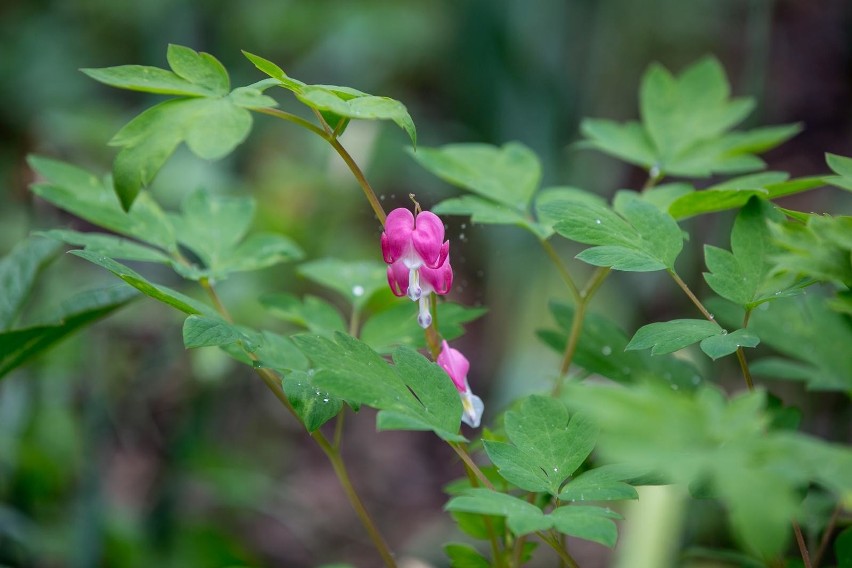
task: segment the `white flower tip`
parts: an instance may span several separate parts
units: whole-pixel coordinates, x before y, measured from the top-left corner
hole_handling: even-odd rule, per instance
[[[426,329],[430,326],[432,322],[432,318],[431,314],[427,311],[428,312],[423,312],[418,315],[418,323],[422,329]]]
[[[461,419],[464,423],[473,428],[478,428],[480,424],[482,415],[484,411],[484,404],[479,397],[468,392],[461,394],[463,406],[463,411]]]
[[[407,290],[407,295],[411,301],[416,301],[420,299],[422,295],[422,289],[418,286],[409,286]]]

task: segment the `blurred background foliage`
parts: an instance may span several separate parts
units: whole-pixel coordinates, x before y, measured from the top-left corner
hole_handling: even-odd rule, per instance
[[[6,0],[0,7],[0,249],[3,255],[32,230],[65,226],[86,230],[86,225],[37,200],[26,188],[33,178],[23,158],[33,151],[106,173],[115,152],[105,143],[120,126],[158,97],[104,88],[77,70],[131,63],[164,66],[167,42],[211,52],[226,65],[236,86],[263,78],[240,54],[241,48],[275,61],[296,79],[344,85],[403,100],[417,123],[420,144],[523,141],[542,157],[545,184],[576,185],[604,194],[643,184],[642,173],[603,155],[573,147],[581,117],[635,118],[639,77],[652,60],[676,71],[708,53],[721,58],[737,95],[757,97],[759,104],[748,125],[804,122],[805,132],[767,156],[770,166],[799,176],[824,173],[823,151],[852,155],[852,5],[846,0],[580,0],[511,2],[507,0],[301,0],[194,1]],[[255,378],[216,350],[183,351],[178,314],[144,299],[79,334],[0,382],[0,565],[27,567],[311,566],[343,560],[368,567],[375,558],[324,458]],[[258,118],[249,140],[224,162],[206,163],[180,150],[156,179],[151,191],[169,209],[199,186],[214,192],[249,192],[259,201],[257,227],[287,233],[307,251],[307,257],[378,258],[378,226],[352,178],[322,141],[292,126]],[[510,228],[477,227],[449,218],[449,237],[454,239],[455,300],[490,308],[458,344],[473,362],[471,384],[488,402],[486,419],[518,395],[540,389],[556,374],[558,360],[535,340],[534,330],[550,324],[546,299],[566,296],[530,237]],[[424,433],[374,433],[373,417],[364,411],[349,422],[345,448],[356,484],[398,554],[443,566],[439,544],[453,538],[454,529],[442,511],[442,485],[462,472],[448,448]],[[426,208],[455,191],[420,169],[403,150],[408,141],[395,127],[358,122],[343,137],[388,208],[405,204],[412,191]],[[690,311],[664,276],[622,274],[609,280],[593,306],[630,328]],[[256,299],[261,292],[309,290],[291,265],[234,277],[220,287],[225,300],[246,322],[270,324]],[[782,384],[777,391],[804,410],[804,429],[832,440],[849,442],[847,398],[807,394],[798,384]],[[71,293],[112,276],[69,256],[51,265],[23,319],[30,320]],[[695,275],[690,285],[709,293],[698,275],[702,242],[725,245],[732,215],[716,215],[686,224],[694,236],[680,272]],[[718,510],[699,502],[687,526],[688,538],[707,546],[730,542]],[[820,189],[787,204],[808,211],[849,212],[849,195]],[[598,547],[575,552],[583,567],[608,566],[610,559]],[[147,273],[169,285],[167,274]]]

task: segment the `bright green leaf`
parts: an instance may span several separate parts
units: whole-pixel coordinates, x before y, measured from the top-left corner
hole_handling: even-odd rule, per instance
[[[183,338],[184,344],[187,349],[212,346],[222,346],[240,342],[250,350],[254,349],[248,337],[234,326],[219,318],[191,315],[185,320],[183,327]]]
[[[714,335],[721,335],[724,331],[715,323],[707,320],[685,319],[678,319],[669,321],[653,323],[641,327],[635,334],[625,349],[632,350],[650,349],[653,355],[670,353],[676,351]]]
[[[326,301],[314,296],[305,296],[302,300],[292,295],[284,293],[277,293],[262,296],[260,302],[272,315],[305,328],[311,332],[320,333],[346,330],[346,325],[339,311]]]
[[[612,519],[621,517],[607,509],[599,507],[571,505],[557,508],[548,516],[556,530],[571,536],[599,543],[611,548],[615,546],[617,538],[617,528]]]
[[[423,330],[417,322],[417,305],[409,301],[401,301],[390,308],[372,315],[364,324],[360,336],[363,341],[381,354],[389,354],[395,347],[400,345],[421,348],[426,346]],[[442,337],[449,341],[464,334],[463,324],[478,318],[487,312],[485,308],[471,308],[448,302],[440,302],[437,307],[435,321],[439,322]]]
[[[656,162],[656,154],[652,143],[646,131],[641,124],[634,122],[629,122],[622,124],[609,120],[585,118],[580,125],[580,131],[588,140],[588,144],[594,148],[630,163],[650,169]]]
[[[492,564],[474,548],[469,545],[452,543],[444,545],[444,551],[450,561],[450,568],[490,568]]]
[[[730,333],[710,336],[700,342],[700,346],[703,352],[709,356],[713,360],[732,354],[740,347],[756,347],[760,341],[759,337],[753,333],[745,329],[739,329]]]
[[[226,95],[230,89],[230,83],[227,72],[222,64],[210,54],[197,52],[187,47],[173,44],[169,44],[167,51],[167,60],[174,73],[193,84],[202,86],[209,90],[212,95]]]
[[[315,283],[336,291],[343,295],[350,303],[360,310],[372,296],[373,294],[387,286],[387,268],[383,263],[363,261],[359,262],[349,262],[328,258],[311,261],[300,265],[298,269],[299,274]]]
[[[326,392],[319,390],[312,384],[312,377],[307,372],[295,371],[284,376],[282,384],[283,388],[293,408],[309,432],[313,432],[337,415],[342,409],[342,401]]]
[[[466,490],[462,495],[454,497],[446,504],[445,508],[450,511],[458,511],[506,517],[509,528],[518,536],[550,528],[552,524],[550,520],[546,518],[540,509],[526,501],[513,496],[482,488]]]
[[[212,94],[208,88],[202,85],[194,84],[170,71],[155,67],[136,65],[125,65],[112,67],[93,69],[81,69],[82,72],[99,82],[118,88],[160,94],[195,97],[207,96]]]

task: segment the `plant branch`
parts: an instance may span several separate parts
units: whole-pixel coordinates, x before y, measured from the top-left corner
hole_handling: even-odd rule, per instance
[[[838,503],[834,510],[830,519],[824,530],[824,532],[816,552],[813,559],[813,567],[818,568],[827,549],[833,532],[843,507],[842,503]]]
[[[447,442],[462,460],[465,464],[476,476],[483,485],[489,489],[495,490],[493,485],[475,463],[466,450],[461,444],[453,442]]]
[[[701,312],[704,317],[708,320],[717,324],[717,326],[722,327],[715,320],[715,318],[704,306],[687,285],[673,269],[667,269],[668,272],[679,286],[686,294],[692,302]]]
[[[568,287],[572,297],[575,301],[575,303],[579,303],[581,300],[581,294],[579,289],[573,280],[566,266],[550,242],[544,239],[539,239],[540,244],[557,269],[562,279]]]
[[[793,529],[803,562],[804,568],[813,568],[809,555],[807,547],[805,543],[801,529],[797,522],[793,521]]]
[[[536,534],[555,551],[562,561],[570,568],[579,568],[578,564],[568,552],[562,548],[558,542],[545,533],[537,530]]]

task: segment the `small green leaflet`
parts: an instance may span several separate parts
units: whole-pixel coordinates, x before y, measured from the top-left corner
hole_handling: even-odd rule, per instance
[[[635,192],[623,191],[616,194],[614,210],[588,199],[552,201],[541,208],[556,221],[554,228],[560,235],[578,242],[595,246],[580,253],[577,258],[594,265],[627,271],[653,271],[665,269],[672,270],[676,259],[683,245],[683,235],[675,220],[650,203],[643,200]]]
[[[815,281],[828,282],[847,288],[852,287],[852,217],[846,216],[808,215],[804,225],[797,220],[770,224],[769,229],[778,247],[771,259],[773,264],[773,272],[807,278]]]
[[[852,190],[852,158],[829,153],[826,153],[826,161],[831,170],[838,175],[826,177],[824,181],[836,187],[848,190]]]
[[[183,327],[183,339],[186,349],[214,346],[222,346],[239,343],[249,351],[254,351],[255,347],[247,335],[243,333],[235,326],[219,318],[195,315],[190,315],[185,321]]]
[[[602,501],[638,499],[638,494],[635,488],[622,480],[632,477],[631,472],[624,468],[609,466],[605,465],[586,471],[572,479],[561,488],[558,498],[563,501]]]
[[[315,387],[312,382],[312,374],[304,371],[295,371],[285,375],[282,383],[282,387],[295,411],[309,432],[313,432],[337,415],[343,407],[343,401]]]
[[[710,272],[704,273],[704,277],[710,287],[719,295],[748,309],[752,309],[761,303],[781,297],[797,290],[796,286],[790,287],[787,282],[771,277],[770,257],[779,250],[772,240],[767,222],[771,219],[784,219],[769,203],[753,197],[742,209],[735,220],[731,235],[731,252],[705,244],[705,262]]]
[[[474,548],[468,544],[451,543],[444,545],[444,551],[450,561],[451,568],[491,568],[491,563]]]
[[[505,517],[509,528],[518,536],[553,528],[568,535],[613,547],[617,538],[617,529],[613,519],[619,519],[620,515],[602,507],[573,505],[561,507],[546,515],[537,506],[517,497],[483,488],[467,489],[462,495],[452,498],[444,508],[450,511],[458,511]]]
[[[739,329],[729,333],[714,322],[694,319],[680,319],[664,322],[659,322],[646,325],[639,329],[625,348],[627,350],[651,349],[652,355],[672,353],[700,341],[701,350],[714,360],[733,353],[740,347],[756,347],[760,341],[759,337],[751,331]]]
[[[584,119],[580,129],[586,140],[580,145],[594,148],[646,169],[655,177],[666,175],[705,177],[715,173],[737,173],[761,169],[765,165],[755,154],[768,150],[782,143],[800,131],[798,124],[759,128],[745,132],[730,131],[751,112],[754,103],[749,99],[731,99],[729,85],[723,69],[716,59],[708,56],[689,67],[676,77],[658,64],[651,65],[643,77],[639,95],[642,121],[622,123],[600,119]]]
[[[138,295],[135,290],[123,285],[89,291],[78,294],[63,302],[59,309],[54,313],[51,321],[33,324],[21,328],[4,331],[0,334],[0,379],[14,369],[79,329],[88,325],[122,307]]]
[[[168,47],[167,58],[171,71],[145,66],[129,65],[99,69],[83,69],[84,73],[105,84],[119,88],[178,96],[145,111],[122,128],[109,143],[122,148],[116,158],[113,167],[115,190],[124,209],[129,210],[140,190],[149,184],[180,143],[185,142],[192,152],[204,159],[219,159],[228,154],[245,139],[251,129],[252,119],[249,108],[277,105],[274,100],[262,94],[262,85],[245,87],[229,92],[230,82],[227,72],[218,60],[209,54],[196,52],[189,48],[172,44]]]
[[[345,323],[340,313],[336,308],[326,301],[314,296],[306,296],[301,300],[294,295],[283,293],[262,295],[260,302],[272,315],[316,333],[327,333],[346,330]]]
[[[570,421],[568,413],[561,401],[548,397],[533,395],[523,401],[516,410],[508,411],[505,416],[505,427],[507,435],[512,444],[487,440],[483,442],[490,459],[499,469],[501,475],[508,481],[526,490],[539,492],[544,491],[557,495],[562,484],[579,467],[594,448],[597,430],[581,416],[573,416]]]
[[[465,440],[458,432],[462,411],[460,398],[452,382],[442,369],[409,348],[398,348],[393,354],[394,365],[390,365],[377,353],[353,337],[337,332],[332,339],[314,334],[295,335],[292,340],[313,363],[316,371],[311,383],[321,391],[326,391],[339,398],[378,409],[377,426],[379,430],[431,430],[444,440],[459,441]]]
[[[392,98],[372,95],[347,87],[328,85],[308,85],[298,80],[289,77],[278,65],[259,56],[243,51],[244,55],[261,71],[276,81],[278,85],[294,93],[299,101],[309,107],[321,112],[328,125],[339,134],[346,126],[349,119],[370,120],[391,120],[406,132],[415,147],[417,142],[416,129],[413,121],[404,104]]]
[[[19,243],[4,257],[0,261],[0,312],[0,331],[5,331],[12,327],[28,297],[32,291],[38,274],[55,256],[59,248],[56,243],[50,240],[36,237],[30,237]]]

